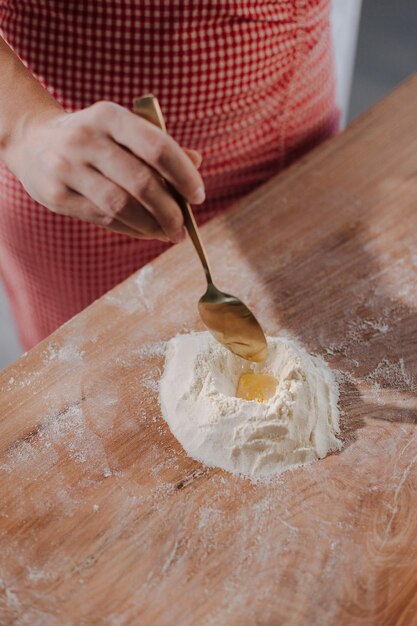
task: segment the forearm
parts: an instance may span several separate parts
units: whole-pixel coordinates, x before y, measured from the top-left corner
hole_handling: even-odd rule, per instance
[[[0,159],[8,164],[10,149],[22,137],[29,122],[35,118],[47,117],[58,112],[62,112],[62,108],[43,86],[36,79],[2,38],[0,37],[0,126]]]

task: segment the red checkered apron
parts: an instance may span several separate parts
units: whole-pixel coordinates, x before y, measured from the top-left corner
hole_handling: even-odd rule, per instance
[[[69,0],[0,0],[0,28],[4,37],[34,73],[68,111],[78,110],[104,98],[131,107],[133,97],[150,91],[159,98],[169,131],[181,145],[198,149],[204,155],[201,171],[206,186],[207,202],[196,210],[200,224],[282,169],[289,162],[333,133],[337,128],[329,21],[329,0]],[[165,249],[167,244],[135,240],[68,217],[54,214],[31,199],[11,173],[2,165],[0,171],[0,268],[24,347],[28,348]]]

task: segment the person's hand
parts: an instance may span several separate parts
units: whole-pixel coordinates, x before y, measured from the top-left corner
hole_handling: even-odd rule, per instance
[[[163,179],[167,180],[191,203],[201,203],[204,199],[204,185],[198,170],[202,157],[195,151],[181,148],[175,140],[153,125],[119,105],[111,102],[99,102],[76,113],[68,113],[55,109],[26,122],[24,129],[10,151],[8,164],[30,195],[37,201],[56,213],[73,216],[121,233],[144,239],[156,238],[165,241],[179,242],[184,236],[183,218],[179,207],[165,187]]]

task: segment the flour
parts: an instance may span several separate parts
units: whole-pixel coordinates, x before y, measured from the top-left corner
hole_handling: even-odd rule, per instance
[[[133,280],[137,287],[138,292],[138,296],[143,302],[147,310],[153,310],[153,302],[147,298],[147,292],[150,285],[152,285],[153,273],[153,269],[151,265],[146,265],[134,276]]]
[[[177,336],[168,342],[165,369],[160,384],[160,398],[162,413],[171,430],[189,455],[209,466],[218,467],[256,479],[284,471],[290,467],[307,463],[325,456],[331,450],[340,449],[341,443],[336,435],[339,431],[338,390],[336,379],[322,359],[309,355],[296,342],[282,338],[268,338],[268,359],[262,364],[250,363],[232,354],[212,338],[208,332]],[[275,393],[267,402],[248,401],[235,397],[237,382],[242,373],[269,373],[279,381]]]

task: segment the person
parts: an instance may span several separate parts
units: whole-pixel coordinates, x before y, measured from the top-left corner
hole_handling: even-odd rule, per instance
[[[337,131],[339,114],[336,104],[329,19],[330,0],[224,0],[216,2],[205,0],[36,0],[29,2],[6,0],[0,3],[0,269],[23,346],[28,349],[109,289],[185,236],[181,212],[162,181],[167,180],[193,204],[200,225],[281,170],[292,161]],[[167,125],[169,136],[130,111],[134,97],[153,92],[159,100]]]

